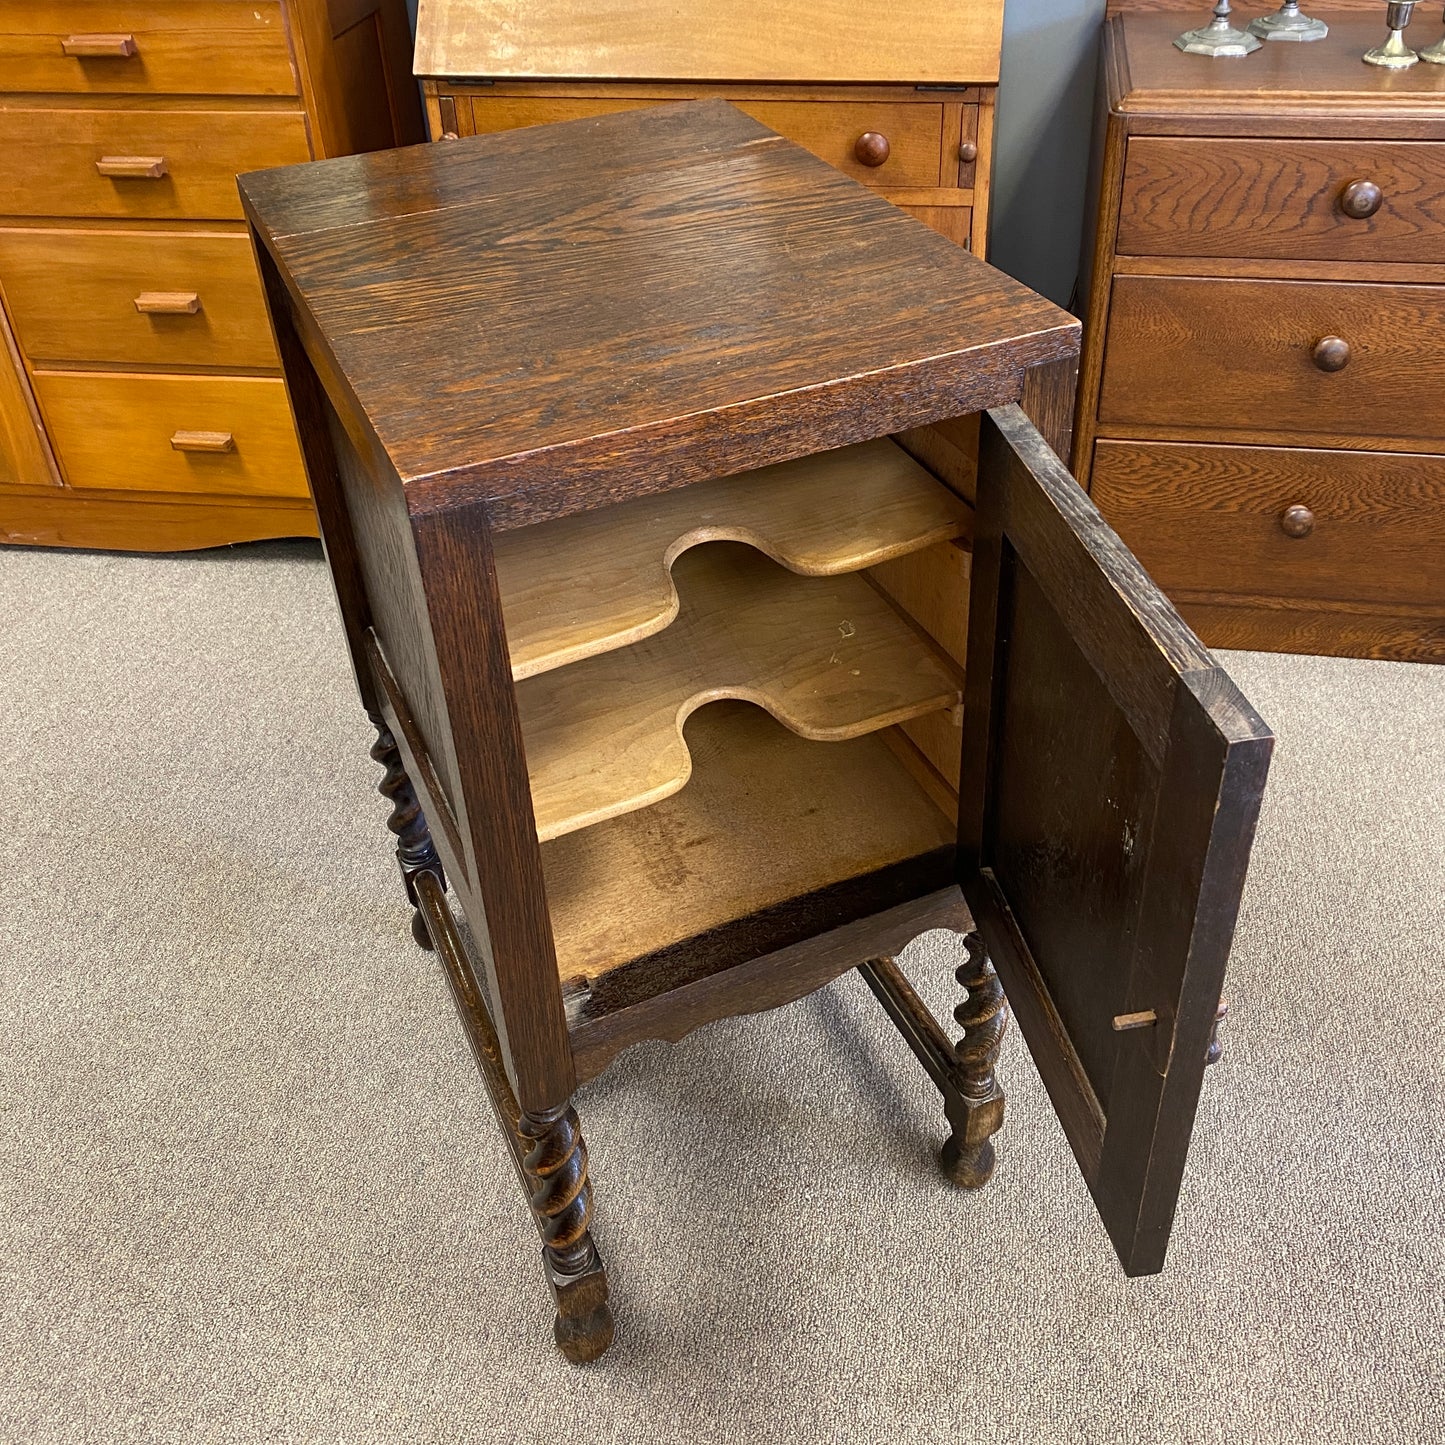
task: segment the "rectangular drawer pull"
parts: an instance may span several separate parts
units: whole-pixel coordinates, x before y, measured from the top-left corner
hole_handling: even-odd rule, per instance
[[[201,310],[200,296],[194,292],[145,292],[133,298],[136,311],[144,314],[193,315]]]
[[[235,449],[234,436],[228,432],[204,431],[182,431],[175,432],[170,439],[170,444],[173,450],[187,452],[216,453],[228,453]]]
[[[136,55],[138,47],[133,34],[110,33],[106,34],[79,34],[66,37],[60,42],[64,55],[79,58],[126,58]]]
[[[166,176],[168,168],[166,158],[162,156],[103,156],[95,162],[96,169],[103,176],[122,178],[159,179]]]

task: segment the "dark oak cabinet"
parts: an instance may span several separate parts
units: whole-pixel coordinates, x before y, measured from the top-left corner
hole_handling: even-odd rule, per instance
[[[730,105],[706,101],[250,176],[242,184],[362,699],[372,721],[414,932],[442,961],[540,1232],[563,1351],[593,1359],[612,1338],[606,1276],[592,1234],[592,1185],[572,1092],[628,1045],[786,1003],[857,966],[939,1088],[953,1132],[941,1156],[945,1177],[968,1188],[987,1182],[1005,1102],[994,1071],[1008,995],[1126,1270],[1159,1269],[1173,1218],[1271,744],[1268,731],[1110,530],[1063,465],[1079,331],[1074,320]],[[927,1013],[893,959],[916,934],[939,926],[965,934],[957,1042]]]

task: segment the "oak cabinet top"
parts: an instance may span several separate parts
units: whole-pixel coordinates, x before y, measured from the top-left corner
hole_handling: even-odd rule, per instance
[[[253,174],[240,182],[248,213],[289,291],[316,365],[357,402],[352,424],[368,428],[405,484],[412,509],[486,498],[497,526],[588,509],[619,498],[604,488],[657,491],[981,409],[1017,396],[1022,370],[1076,353],[1079,322],[723,101],[701,101]]]

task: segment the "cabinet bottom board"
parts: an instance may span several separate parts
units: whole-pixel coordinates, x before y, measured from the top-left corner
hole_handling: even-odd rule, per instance
[[[935,804],[900,755],[891,729],[842,742],[804,741],[750,703],[727,701],[701,707],[686,724],[695,773],[679,793],[653,806],[544,843],[542,857],[560,973],[570,992],[589,992],[588,1012],[595,1012],[612,995],[619,1007],[942,888],[953,881],[956,826]]]

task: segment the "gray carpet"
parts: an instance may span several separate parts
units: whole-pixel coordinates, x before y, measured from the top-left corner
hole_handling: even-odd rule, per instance
[[[1012,1035],[1002,1066],[1011,1108],[994,1184],[974,1197],[950,1192],[931,1170],[942,1123],[934,1095],[856,977],[779,1012],[635,1050],[579,1099],[597,1186],[598,1239],[611,1266],[619,1340],[603,1364],[578,1371],[554,1354],[533,1235],[434,959],[411,946],[326,577],[314,547],[280,543],[175,559],[0,551],[6,847],[0,1084],[0,1440],[854,1442],[1439,1442],[1445,1435],[1445,669],[1236,653],[1231,669],[1281,738],[1232,967],[1227,1053],[1208,1081],[1169,1264],[1161,1277],[1128,1282],[1119,1270],[1026,1054]],[[914,945],[906,967],[939,1010],[954,1002],[955,943],[938,934]]]

